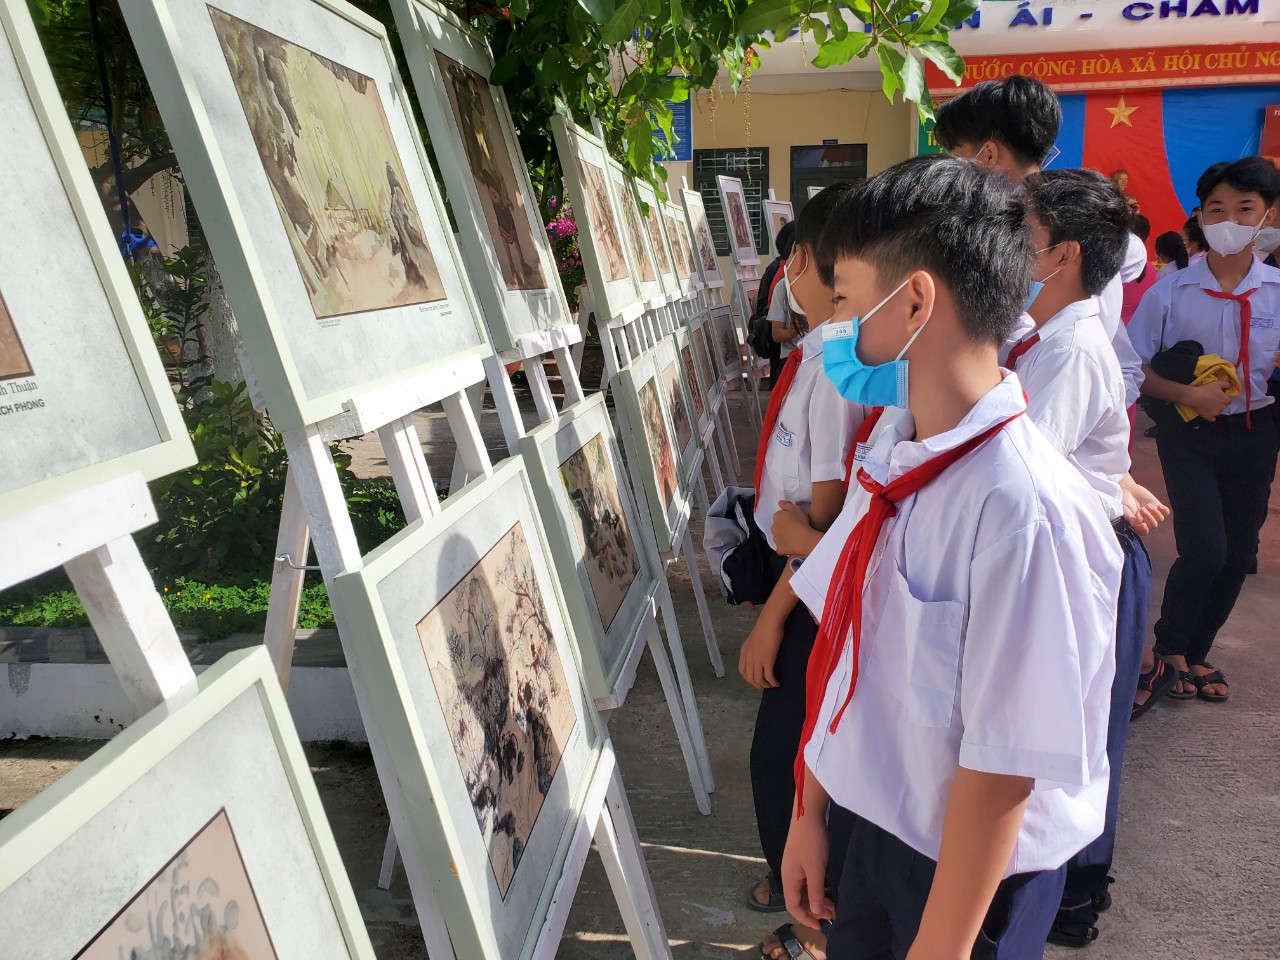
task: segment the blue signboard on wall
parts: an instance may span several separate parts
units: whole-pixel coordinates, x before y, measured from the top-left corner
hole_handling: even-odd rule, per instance
[[[661,150],[657,159],[668,162],[691,162],[693,158],[692,129],[692,98],[688,98],[681,102],[666,101],[671,110],[673,117],[672,130],[677,141],[674,147],[674,157],[662,156]],[[655,126],[654,131],[655,139],[666,141],[662,131]]]

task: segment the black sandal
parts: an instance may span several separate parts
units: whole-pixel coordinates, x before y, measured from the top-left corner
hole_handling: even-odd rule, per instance
[[[772,932],[779,940],[789,960],[815,960],[813,954],[803,947],[795,935],[791,923],[785,923]],[[766,953],[762,942],[760,948],[760,956],[766,960],[771,960],[770,954]]]
[[[1222,672],[1206,662],[1196,665],[1209,669],[1210,673],[1203,675],[1191,675],[1191,681],[1196,687],[1195,697],[1211,703],[1225,703],[1229,698],[1231,694],[1209,694],[1204,691],[1204,687],[1214,685],[1229,686],[1228,682]]]
[[[1182,701],[1188,701],[1194,699],[1197,695],[1197,689],[1195,689],[1195,681],[1189,671],[1181,670],[1171,666],[1171,671],[1177,675],[1174,684],[1180,681],[1193,687],[1190,691],[1184,690],[1180,692],[1175,692],[1172,688],[1166,693],[1166,697],[1171,700]]]
[[[1135,700],[1131,714],[1131,722],[1139,718],[1152,708],[1158,700],[1167,695],[1172,688],[1179,680],[1178,673],[1162,660],[1157,659],[1151,671],[1140,674],[1137,687],[1138,691],[1148,690],[1149,695],[1145,702],[1139,703]]]
[[[746,905],[751,910],[762,913],[773,913],[786,911],[785,897],[771,870],[766,878],[770,891],[768,904],[762,903],[755,896],[758,885],[749,889],[745,897]]]

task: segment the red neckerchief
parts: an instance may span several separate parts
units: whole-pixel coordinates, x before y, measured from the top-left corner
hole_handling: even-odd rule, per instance
[[[1235,301],[1239,307],[1241,328],[1240,339],[1240,351],[1235,365],[1240,368],[1246,407],[1246,426],[1251,429],[1251,376],[1250,363],[1251,297],[1259,288],[1253,288],[1241,294],[1229,293],[1204,289],[1205,293],[1215,299]]]

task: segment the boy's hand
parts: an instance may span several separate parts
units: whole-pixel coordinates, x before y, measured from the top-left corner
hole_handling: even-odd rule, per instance
[[[819,928],[821,920],[834,920],[834,904],[826,896],[826,872],[829,842],[825,816],[826,803],[819,804],[807,784],[806,789],[806,812],[804,816],[793,817],[787,839],[781,869],[781,879],[787,908],[792,917],[801,924],[813,928]]]
[[[1121,482],[1124,514],[1125,518],[1141,536],[1148,534],[1170,515],[1170,508],[1159,500],[1150,490],[1139,484],[1130,476],[1126,475]]]
[[[794,503],[787,501],[779,501],[779,508],[773,517],[772,532],[777,552],[785,556],[807,556],[814,532],[806,511]]]
[[[774,671],[778,651],[782,640],[783,624],[776,621],[766,608],[757,619],[756,623],[741,649],[738,668],[741,675],[749,684],[758,689],[774,688],[778,686]]]
[[[1182,402],[1192,408],[1196,414],[1208,422],[1213,422],[1222,412],[1232,399],[1225,395],[1230,386],[1224,381],[1215,380],[1199,386],[1189,386]]]

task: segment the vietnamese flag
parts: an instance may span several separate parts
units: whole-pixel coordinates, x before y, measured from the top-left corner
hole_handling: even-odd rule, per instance
[[[1173,184],[1165,141],[1163,95],[1161,90],[1135,90],[1126,92],[1112,91],[1089,93],[1086,98],[1082,164],[1109,176],[1121,168],[1129,173],[1128,193],[1139,201],[1142,214],[1150,220],[1152,228],[1149,244],[1162,232],[1180,229],[1188,216],[1179,200]]]

